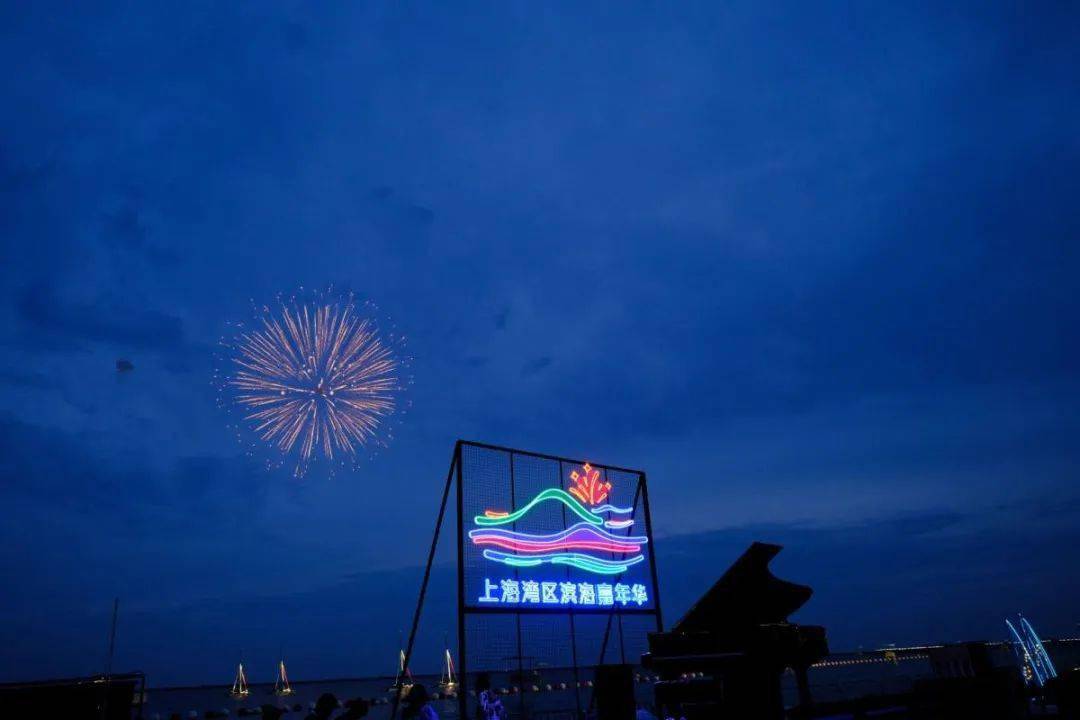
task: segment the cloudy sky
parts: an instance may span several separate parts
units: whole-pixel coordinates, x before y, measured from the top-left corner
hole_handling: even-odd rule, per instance
[[[827,625],[833,648],[1003,636],[1003,614],[1023,610],[1047,636],[1076,633],[1080,567],[1068,557],[1080,541],[1078,272],[1080,268],[1079,13],[1072,3],[969,3],[934,9],[900,2],[774,7],[745,2],[668,5],[647,3],[174,3],[7,4],[0,12],[5,112],[0,115],[0,506],[0,679],[100,671],[112,598],[122,598],[117,667],[145,669],[152,685],[228,681],[238,653],[270,667],[283,644],[297,678],[386,673],[408,618],[453,441],[461,436],[648,470],[665,611],[674,620],[753,538],[787,544],[775,571],[818,590],[797,619]],[[229,433],[211,381],[219,337],[252,306],[285,291],[332,284],[375,302],[408,338],[414,378],[410,408],[390,449],[333,478],[267,472]],[[450,606],[447,567],[438,572],[434,617]],[[440,618],[426,623],[437,645],[447,628]],[[118,357],[136,368],[118,375]]]

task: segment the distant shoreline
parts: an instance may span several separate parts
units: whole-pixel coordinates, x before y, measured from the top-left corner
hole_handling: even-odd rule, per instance
[[[877,648],[866,650],[851,650],[831,652],[827,657],[863,657],[877,654],[882,655],[888,652],[904,654],[918,654],[932,648],[941,647],[942,644],[921,645]],[[380,681],[393,682],[397,676],[389,675],[298,680],[291,680],[292,686],[339,683],[358,683]],[[202,690],[220,688],[229,689],[230,683],[214,683],[210,684],[158,686],[147,685],[147,691]],[[1048,646],[1070,646],[1080,643],[1080,637],[1064,637],[1062,638],[1044,638],[1043,642]],[[999,649],[1004,648],[1010,644],[999,640],[977,641]],[[415,673],[414,678],[437,679],[441,676],[436,673]],[[557,667],[536,668],[542,671],[552,671],[571,670],[571,666]],[[274,682],[249,683],[249,687],[274,687]],[[494,675],[513,671],[494,671]],[[579,669],[584,669],[591,666],[580,666]]]
[[[290,679],[290,684],[294,686],[325,683],[366,682],[386,680],[393,682],[397,677],[388,675],[378,675],[375,676],[331,678],[321,679],[295,680]],[[213,683],[208,684],[169,686],[147,686],[147,691],[156,690],[160,691],[183,690],[197,690],[219,688],[231,688],[231,683]],[[247,683],[249,687],[274,686],[274,682]],[[438,677],[434,674],[420,674],[413,677]]]

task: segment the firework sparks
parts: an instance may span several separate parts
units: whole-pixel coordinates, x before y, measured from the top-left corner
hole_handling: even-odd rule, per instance
[[[380,427],[396,411],[401,362],[390,345],[381,338],[373,321],[359,313],[352,303],[315,302],[282,304],[278,313],[264,312],[255,330],[239,332],[231,346],[233,370],[223,381],[253,432],[287,458],[296,458],[295,475],[302,476],[318,454],[330,461],[355,458],[360,449],[373,442],[378,444]]]
[[[612,487],[611,482],[600,481],[600,471],[595,469],[589,464],[585,463],[582,468],[583,473],[579,473],[575,470],[570,473],[571,479],[575,481],[575,485],[568,491],[584,503],[591,505],[598,505],[607,497]]]

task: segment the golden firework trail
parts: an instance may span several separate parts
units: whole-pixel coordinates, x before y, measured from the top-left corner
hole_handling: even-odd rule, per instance
[[[325,303],[282,306],[280,314],[263,316],[258,330],[241,333],[234,344],[236,372],[225,382],[235,391],[235,399],[257,435],[286,455],[297,454],[296,475],[302,475],[317,452],[332,461],[339,455],[355,456],[359,449],[375,439],[381,423],[395,412],[399,362],[392,349],[379,336],[373,322],[357,313],[352,304]]]

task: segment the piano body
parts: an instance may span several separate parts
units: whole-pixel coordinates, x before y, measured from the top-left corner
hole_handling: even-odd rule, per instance
[[[765,719],[784,718],[780,679],[786,667],[794,669],[799,687],[800,708],[810,706],[806,669],[828,653],[824,627],[790,624],[786,618],[807,602],[813,593],[811,588],[777,579],[767,568],[782,546],[755,542],[668,632],[649,634],[649,652],[642,657],[642,664],[660,676],[655,688],[658,717]]]

